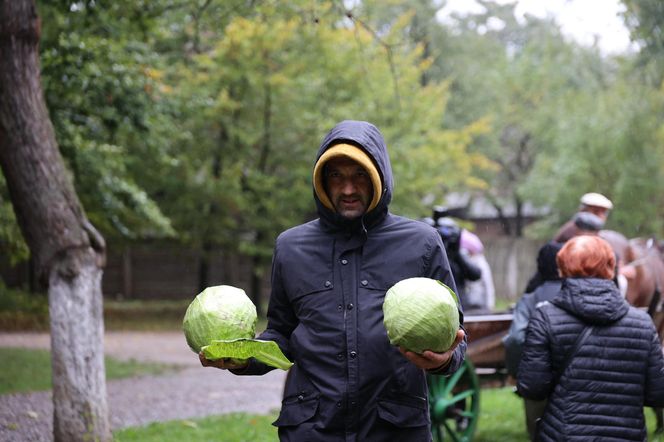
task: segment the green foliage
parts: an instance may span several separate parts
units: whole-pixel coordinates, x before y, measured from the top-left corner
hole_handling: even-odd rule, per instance
[[[27,329],[35,331],[43,331],[48,330],[49,325],[48,314],[48,299],[43,294],[31,294],[21,290],[7,288],[4,283],[0,279],[0,330],[18,330]]]
[[[311,217],[314,210],[310,175],[316,148],[324,133],[340,120],[351,118],[373,121],[384,131],[393,156],[397,188],[393,208],[409,216],[421,216],[432,197],[459,187],[479,188],[485,184],[473,172],[490,165],[480,154],[467,155],[466,148],[476,136],[487,131],[486,122],[473,122],[459,129],[442,129],[441,123],[450,94],[445,80],[423,82],[432,63],[421,43],[402,41],[422,26],[424,17],[401,7],[397,15],[372,15],[370,7],[347,11],[337,2],[263,2],[249,7],[244,3],[214,1],[192,4],[164,0],[153,2],[93,2],[41,1],[39,6],[44,25],[41,45],[44,89],[57,138],[89,218],[109,238],[128,240],[167,235],[208,251],[211,247],[234,248],[257,258],[257,275],[268,267],[274,238],[282,230]]]
[[[566,98],[602,82],[610,65],[602,61],[594,51],[581,48],[563,38],[557,25],[549,20],[526,16],[523,21],[516,21],[514,4],[498,5],[492,2],[483,2],[486,11],[457,19],[443,49],[450,55],[445,59],[441,58],[441,71],[452,78],[454,90],[458,92],[452,95],[450,124],[454,127],[473,119],[488,118],[492,129],[473,144],[472,150],[483,153],[499,167],[485,170],[481,175],[491,186],[482,194],[497,207],[518,207],[528,198],[532,198],[532,179],[537,176],[535,167],[550,154],[550,145],[560,134],[551,130],[560,116],[558,111]],[[557,187],[565,187],[562,180]]]
[[[0,250],[3,250],[5,258],[11,266],[19,262],[25,260],[29,257],[28,247],[24,241],[15,217],[15,214],[11,205],[4,176],[0,173]]]
[[[56,135],[89,218],[112,240],[132,241],[147,237],[170,236],[205,251],[219,246],[254,256],[257,276],[268,269],[272,246],[277,233],[314,215],[310,173],[321,136],[338,121],[351,118],[372,121],[384,132],[390,150],[396,185],[392,210],[418,218],[452,192],[479,192],[500,208],[530,200],[552,210],[552,218],[538,231],[545,236],[575,210],[579,194],[587,189],[607,193],[618,206],[610,218],[613,226],[631,233],[662,233],[662,203],[655,189],[661,188],[661,129],[656,117],[661,111],[661,91],[639,81],[650,69],[645,62],[633,63],[629,56],[609,58],[564,38],[555,22],[530,16],[517,21],[513,5],[482,1],[485,10],[444,25],[435,19],[440,3],[432,1],[364,1],[351,4],[329,1],[255,2],[232,1],[180,2],[175,0],[98,2],[39,1],[43,32],[41,44],[44,88]],[[656,57],[658,16],[653,0],[625,0],[630,28],[644,46],[643,57]],[[0,189],[0,242],[16,261],[27,255],[8,205],[6,188]]]
[[[7,394],[46,390],[51,389],[51,361],[50,352],[46,350],[17,348],[0,348],[0,394]],[[148,363],[140,363],[133,360],[127,361],[121,361],[107,357],[105,363],[107,379],[115,379],[146,375],[159,375],[173,370],[177,367],[171,365]]]
[[[224,27],[218,32],[208,32],[198,51],[172,67],[165,76],[172,84],[173,100],[183,104],[183,129],[188,135],[177,149],[187,152],[180,159],[183,185],[163,199],[177,226],[195,244],[210,244],[234,247],[258,259],[257,273],[265,270],[270,258],[274,239],[279,232],[310,217],[314,210],[310,176],[316,150],[322,136],[338,121],[349,118],[373,121],[384,131],[390,148],[398,186],[393,209],[416,217],[425,211],[422,197],[447,187],[482,185],[472,174],[474,169],[486,165],[480,155],[463,155],[472,137],[486,129],[480,123],[459,130],[443,130],[440,125],[448,95],[447,86],[443,81],[422,87],[419,80],[429,63],[421,58],[421,49],[387,43],[408,23],[408,14],[396,21],[394,29],[381,28],[389,35],[378,38],[359,11],[356,20],[342,20],[344,11],[332,2],[320,2],[312,12],[268,1],[256,6],[250,15],[219,18]]]
[[[529,16],[517,22],[512,4],[500,5],[486,0],[483,12],[460,17],[430,44],[442,54],[435,59],[442,77],[450,78],[452,91],[447,121],[448,127],[458,127],[485,118],[491,123],[489,131],[473,140],[470,151],[482,153],[499,167],[483,169],[478,175],[491,184],[482,194],[497,207],[518,206],[527,200],[550,210],[551,216],[530,228],[528,234],[544,239],[548,236],[577,209],[580,195],[591,190],[601,192],[612,198],[616,206],[608,226],[630,235],[662,235],[662,201],[657,189],[661,188],[662,162],[660,126],[656,116],[661,114],[662,91],[649,86],[642,81],[650,68],[642,63],[634,64],[630,56],[603,57],[595,47],[587,48],[563,37],[557,23]],[[651,30],[659,18],[652,17],[638,23]],[[635,0],[626,3],[639,4],[652,13],[652,2]]]
[[[664,235],[661,188],[664,183],[664,153],[661,148],[661,127],[657,117],[664,109],[664,95],[644,85],[636,77],[622,76],[611,82],[610,86],[580,92],[567,98],[561,106],[552,130],[555,135],[550,141],[551,156],[539,163],[535,177],[530,181],[531,191],[527,193],[531,198],[554,207],[560,215],[556,220],[559,224],[577,209],[579,196],[586,192],[599,191],[612,199],[615,207],[606,226],[631,236]],[[555,189],[551,192],[545,193],[540,189]]]
[[[19,290],[7,288],[4,283],[0,280],[0,311],[7,312],[17,312],[22,311],[28,313],[46,313],[48,309],[48,303],[46,297],[42,295],[32,294]]]
[[[152,138],[158,133],[153,125],[166,124],[159,101],[158,83],[151,75],[153,66],[160,61],[142,37],[140,16],[131,16],[137,9],[128,2],[117,2],[107,5],[95,2],[44,2],[40,10],[47,25],[42,40],[42,74],[44,91],[59,145],[72,173],[77,191],[90,219],[106,236],[131,239],[139,237],[173,235],[170,221],[161,211],[146,188],[152,173],[162,173],[161,163],[170,161],[164,148],[165,140]]]
[[[623,15],[626,26],[630,29],[631,40],[639,46],[640,50],[638,56],[640,73],[651,84],[655,87],[659,87],[663,79],[664,57],[664,3],[658,0],[621,0],[626,9]]]

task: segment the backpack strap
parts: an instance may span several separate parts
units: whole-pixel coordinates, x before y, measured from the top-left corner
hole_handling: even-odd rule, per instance
[[[560,371],[557,377],[556,377],[554,385],[558,383],[563,374],[566,370],[574,356],[582,345],[587,339],[592,332],[595,326],[586,326],[582,332],[577,338],[572,349],[568,353]]]

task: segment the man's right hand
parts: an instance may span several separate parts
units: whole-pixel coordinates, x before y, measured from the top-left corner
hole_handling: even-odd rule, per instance
[[[238,363],[237,361],[230,358],[224,358],[216,360],[208,360],[201,351],[199,354],[199,359],[202,366],[207,367],[215,367],[221,369],[227,369],[240,370],[248,367],[248,360],[243,363]]]

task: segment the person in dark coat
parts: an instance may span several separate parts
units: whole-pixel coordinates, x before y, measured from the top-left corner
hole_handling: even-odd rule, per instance
[[[608,217],[609,213],[613,208],[613,203],[603,195],[598,193],[585,193],[580,199],[580,205],[578,211],[573,217],[560,227],[554,236],[553,241],[559,242],[563,243],[575,236],[587,234],[590,232],[597,232],[602,228]],[[589,213],[595,217],[593,218],[584,216]]]
[[[431,441],[426,372],[448,376],[459,368],[465,358],[466,342],[460,306],[460,325],[453,348],[444,353],[425,352],[417,354],[390,345],[383,323],[383,302],[386,291],[398,281],[412,277],[426,277],[439,280],[456,290],[443,244],[436,230],[421,222],[394,215],[388,209],[393,190],[393,179],[389,157],[383,137],[375,125],[360,121],[343,121],[333,128],[323,140],[317,155],[313,175],[314,196],[319,218],[287,230],[278,236],[274,250],[267,329],[257,338],[274,341],[294,364],[287,377],[280,414],[275,423],[281,441]],[[273,368],[252,359],[244,366],[233,365],[230,361],[208,361],[201,357],[201,364],[231,369],[237,375],[262,375]]]
[[[537,259],[537,270],[542,279],[541,284],[531,293],[526,293],[520,298],[515,307],[511,324],[508,332],[503,339],[505,351],[505,363],[508,374],[516,379],[525,341],[526,330],[531,316],[538,304],[550,301],[559,293],[562,283],[558,270],[556,255],[561,248],[563,244],[551,241],[539,248]],[[524,398],[524,407],[527,430],[531,439],[534,440],[535,426],[535,421],[542,416],[546,402],[545,400],[533,400]]]
[[[612,279],[615,271],[615,255],[609,244],[600,237],[583,235],[569,239],[557,255],[557,264],[564,279],[559,296],[537,308],[530,320],[517,378],[517,389],[524,398],[549,400],[537,429],[537,441],[643,441],[647,440],[643,406],[664,406],[664,360],[661,343],[651,319],[645,312],[631,306],[624,300]],[[585,341],[578,345],[577,339],[589,326],[593,327]],[[566,364],[568,356],[577,345],[578,347]]]

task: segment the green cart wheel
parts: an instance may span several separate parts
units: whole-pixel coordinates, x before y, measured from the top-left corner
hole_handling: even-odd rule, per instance
[[[459,442],[466,441],[471,441],[476,430],[479,413],[480,384],[472,363],[467,358],[458,371],[449,377],[429,375],[427,379],[429,391],[430,410],[433,438],[434,442],[451,441]]]

